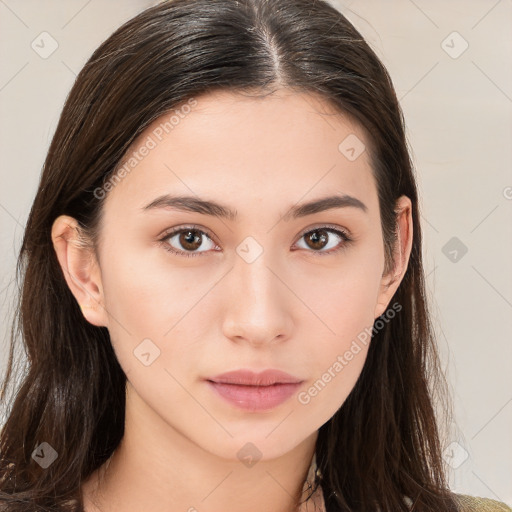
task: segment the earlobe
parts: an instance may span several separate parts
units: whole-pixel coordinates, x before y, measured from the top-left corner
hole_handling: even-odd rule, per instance
[[[402,196],[398,199],[395,211],[398,213],[397,225],[397,244],[394,255],[394,267],[391,272],[383,276],[381,280],[379,294],[374,315],[375,319],[382,315],[388,306],[391,299],[398,288],[405,274],[407,269],[412,248],[413,237],[412,204],[410,199],[406,196]]]
[[[76,219],[70,216],[62,215],[55,220],[52,227],[51,236],[56,255],[65,279],[70,290],[76,299],[87,321],[96,326],[108,326],[102,287],[100,269],[93,249],[87,242]]]

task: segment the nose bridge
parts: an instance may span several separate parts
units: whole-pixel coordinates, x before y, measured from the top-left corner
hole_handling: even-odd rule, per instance
[[[255,310],[262,307],[270,307],[269,300],[272,295],[276,296],[277,291],[277,280],[273,272],[271,272],[272,265],[269,254],[264,252],[253,261],[249,262],[240,257],[235,265],[234,272],[237,280],[241,286],[241,296],[246,296],[252,304],[252,309]]]
[[[286,300],[284,291],[286,287],[275,274],[279,274],[279,268],[269,251],[263,251],[254,259],[243,256],[249,252],[241,252],[242,256],[237,256],[230,277],[229,287],[232,292],[228,295],[226,314],[224,320],[225,335],[233,339],[243,339],[252,343],[262,343],[269,342],[278,338],[283,339],[289,335],[290,323],[290,313],[287,309],[290,301]]]

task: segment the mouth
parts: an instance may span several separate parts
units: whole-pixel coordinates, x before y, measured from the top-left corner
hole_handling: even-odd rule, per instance
[[[208,379],[207,383],[219,396],[235,407],[249,411],[259,411],[270,410],[280,405],[289,399],[300,387],[300,383],[276,383],[271,385],[263,386],[231,384],[212,381]]]
[[[213,378],[205,379],[208,386],[220,397],[236,408],[254,412],[271,410],[287,401],[298,389],[304,381],[279,370],[268,370],[259,373],[255,373],[249,370],[240,370],[219,375]]]
[[[280,370],[269,369],[257,373],[246,369],[227,372],[208,379],[207,380],[217,383],[232,384],[252,386],[268,386],[276,384],[294,384],[302,382],[303,380]]]

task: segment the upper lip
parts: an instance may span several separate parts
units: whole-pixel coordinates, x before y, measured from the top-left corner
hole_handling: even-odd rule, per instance
[[[207,380],[219,383],[260,386],[267,386],[275,384],[298,383],[303,381],[283,371],[274,369],[268,369],[257,373],[247,369],[241,369],[220,374]]]

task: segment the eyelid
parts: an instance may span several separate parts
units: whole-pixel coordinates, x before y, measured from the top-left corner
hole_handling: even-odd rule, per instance
[[[184,251],[176,249],[169,244],[167,240],[180,233],[187,230],[193,230],[205,235],[212,241],[214,245],[218,247],[219,245],[215,238],[208,229],[198,225],[184,225],[182,226],[175,226],[164,231],[158,238],[158,243],[162,245],[164,249],[174,255],[186,257],[192,257],[201,256],[211,251]]]
[[[353,239],[353,237],[349,230],[343,227],[333,224],[320,223],[309,227],[302,231],[298,236],[297,240],[304,236],[304,235],[316,230],[325,229],[331,229],[342,233],[347,236],[347,238]]]
[[[186,224],[188,225],[176,226],[165,230],[157,237],[160,241],[169,237],[182,231],[189,230],[196,230],[203,233],[209,237],[212,241],[219,245],[215,237],[210,230],[200,225],[190,224]]]
[[[213,241],[219,246],[218,242],[212,232],[203,226],[191,224],[189,225],[178,226],[164,230],[158,237],[159,239],[166,238],[183,230],[197,230],[203,232]],[[334,230],[339,231],[347,235],[347,237],[353,238],[353,237],[349,230],[343,227],[333,224],[318,223],[320,224],[311,226],[305,229],[298,235],[297,240],[304,236],[306,234],[317,229],[330,228]]]
[[[306,235],[312,232],[324,230],[335,235],[342,240],[337,246],[326,251],[322,250],[317,251],[300,248],[298,249],[305,252],[308,257],[312,255],[315,257],[319,257],[335,255],[348,248],[356,239],[348,229],[337,225],[321,223],[320,224],[311,226],[302,231],[294,245],[294,246]]]

